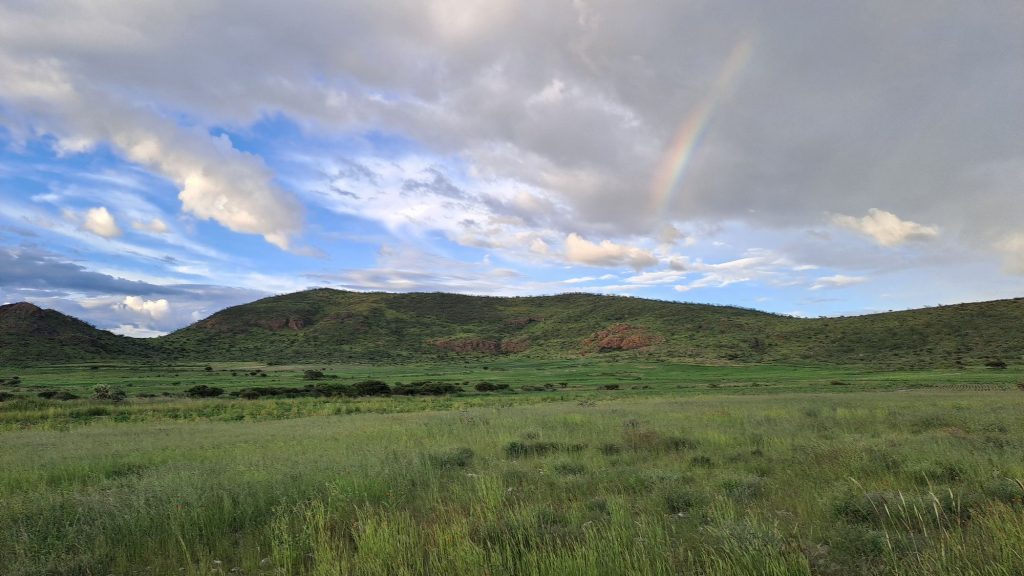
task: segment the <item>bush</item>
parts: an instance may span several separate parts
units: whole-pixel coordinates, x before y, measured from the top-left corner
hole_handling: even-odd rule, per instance
[[[617,384],[606,384],[601,387],[601,388],[605,390],[619,390],[620,386]]]
[[[998,359],[994,359],[986,362],[985,365],[986,367],[994,369],[1006,369],[1007,365],[1005,361]]]
[[[14,398],[15,396],[12,394],[5,392],[0,392],[0,402],[3,402]]]
[[[325,376],[323,372],[319,370],[305,370],[303,376],[304,379],[311,380],[322,380]]]
[[[396,383],[394,387],[391,389],[391,393],[397,395],[415,396],[420,395],[441,395],[462,392],[462,390],[459,386],[450,383],[426,381],[420,381],[407,384]]]
[[[124,390],[115,389],[108,385],[96,385],[93,390],[93,399],[117,402],[123,401],[126,397]]]
[[[185,395],[191,397],[216,397],[221,395],[225,392],[222,388],[203,385],[196,385],[185,391]]]
[[[481,381],[474,386],[474,389],[480,392],[489,392],[508,389],[509,385],[504,383],[498,384],[493,383],[485,381]]]
[[[353,385],[356,395],[361,396],[386,396],[391,394],[391,389],[385,382],[378,380],[364,380]]]

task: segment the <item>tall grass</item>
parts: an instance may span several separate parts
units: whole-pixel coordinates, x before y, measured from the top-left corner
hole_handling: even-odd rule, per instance
[[[1024,393],[913,392],[635,398],[593,403],[555,402],[533,405],[485,405],[420,412],[331,414],[282,420],[106,420],[60,430],[8,430],[0,436],[0,574],[15,576],[51,574],[252,574],[280,575],[503,574],[1018,574],[1024,572]]]

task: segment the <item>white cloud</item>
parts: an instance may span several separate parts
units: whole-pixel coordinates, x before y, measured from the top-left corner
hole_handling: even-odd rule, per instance
[[[597,281],[603,281],[615,279],[617,276],[613,274],[605,274],[600,276],[592,276],[578,277],[562,280],[561,283],[566,284],[576,284],[587,283]]]
[[[113,238],[121,235],[122,233],[115,220],[106,207],[95,207],[86,211],[83,222],[83,227],[90,232],[104,238]]]
[[[161,218],[154,218],[148,221],[141,221],[137,220],[132,222],[132,228],[138,231],[156,234],[166,234],[169,230],[167,225]]]
[[[836,275],[821,277],[816,280],[809,289],[814,290],[818,290],[826,288],[839,288],[862,283],[868,280],[866,277],[856,276],[851,276],[840,274]]]
[[[1015,274],[1024,274],[1024,233],[1013,233],[1005,236],[996,243],[995,247],[1003,253],[1006,270]]]
[[[13,58],[0,43],[0,73],[6,80],[0,91],[0,100],[15,106],[21,113],[12,129],[45,131],[58,136],[58,149],[63,153],[81,153],[101,142],[107,142],[123,157],[168,179],[180,187],[179,199],[184,210],[200,218],[213,220],[236,232],[259,234],[276,246],[287,250],[290,238],[301,228],[301,211],[297,202],[274,184],[272,174],[260,157],[237,150],[226,136],[214,137],[203,130],[183,128],[161,117],[93,88],[78,77],[65,61],[53,59]]]
[[[146,300],[139,296],[127,296],[122,300],[122,305],[126,308],[135,312],[147,315],[153,319],[159,320],[166,316],[170,310],[170,306],[168,300],[164,299],[152,300]]]
[[[132,324],[121,324],[116,327],[109,330],[113,333],[136,338],[152,338],[165,335],[169,332],[147,328]]]
[[[690,262],[687,271],[695,273],[700,273],[700,277],[688,283],[673,286],[675,291],[686,292],[694,289],[711,287],[720,288],[739,283],[758,281],[778,286],[790,286],[801,282],[800,277],[794,274],[798,266],[784,256],[769,250],[759,249],[750,249],[745,257],[719,263],[706,263],[702,261]]]
[[[868,211],[867,215],[861,218],[845,215],[834,215],[831,220],[835,224],[871,237],[877,244],[888,247],[911,241],[931,240],[939,235],[939,229],[935,226],[928,226],[901,219],[891,212],[873,208]]]
[[[646,285],[668,284],[680,281],[686,274],[673,269],[649,272],[645,272],[641,274],[626,278],[626,282],[631,284]]]
[[[594,266],[614,266],[625,265],[637,269],[645,268],[657,264],[658,260],[651,252],[636,247],[613,243],[608,240],[602,240],[599,244],[587,240],[575,233],[570,233],[565,241],[565,256],[568,261],[576,263]]]

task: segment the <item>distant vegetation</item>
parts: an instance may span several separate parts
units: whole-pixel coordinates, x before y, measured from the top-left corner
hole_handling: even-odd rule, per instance
[[[107,360],[140,362],[253,361],[266,363],[325,362],[388,364],[433,361],[477,361],[495,357],[564,358],[599,355],[633,360],[660,359],[705,364],[861,365],[888,369],[1011,365],[1024,357],[1024,298],[845,318],[800,319],[737,308],[583,294],[514,298],[481,297],[436,293],[386,294],[321,289],[273,297],[225,310],[165,337],[144,340],[114,336],[69,317],[23,303],[0,307],[0,366]],[[316,380],[315,369],[306,377]]]

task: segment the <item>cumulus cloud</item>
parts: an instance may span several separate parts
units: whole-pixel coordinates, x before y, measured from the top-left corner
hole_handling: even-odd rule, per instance
[[[1011,55],[1021,52],[1021,14],[1015,0],[993,0],[982,7],[948,4],[939,9],[922,0],[811,6],[793,0],[774,10],[758,2],[629,4],[617,3],[492,2],[486,11],[462,2],[425,3],[315,2],[300,11],[287,6],[226,0],[203,3],[201,14],[150,4],[123,4],[99,11],[83,1],[17,3],[0,8],[4,84],[0,92],[14,126],[27,135],[33,127],[57,133],[60,148],[71,154],[103,142],[179,184],[185,210],[284,246],[300,225],[293,208],[263,163],[204,131],[169,127],[167,117],[181,116],[200,127],[246,126],[280,112],[313,132],[381,132],[401,135],[440,155],[459,154],[483,180],[498,177],[517,181],[565,204],[606,238],[656,234],[664,220],[732,218],[784,226],[804,226],[823,211],[850,214],[888,201],[899,214],[944,225],[969,217],[972,234],[996,220],[1001,227],[1024,216],[1012,186],[987,185],[983,194],[963,194],[996,159],[1024,159],[1019,109],[1024,82]],[[685,174],[657,207],[648,187],[681,127],[703,110],[710,119],[689,154]],[[737,89],[710,95],[708,90],[730,65]],[[738,63],[728,58],[737,46],[749,46],[749,57]],[[907,14],[930,13],[910,27]],[[239,42],[224,29],[238,30],[248,41]],[[251,74],[250,62],[259,62],[261,74]]]
[[[570,262],[594,266],[618,266],[625,265],[636,269],[640,269],[652,266],[658,263],[658,259],[649,251],[635,247],[616,243],[606,240],[596,243],[589,241],[575,233],[570,233],[565,240],[565,258]]]
[[[938,227],[919,224],[908,220],[902,220],[893,213],[873,208],[868,211],[866,216],[859,218],[846,215],[833,215],[832,222],[837,225],[855,231],[870,237],[878,244],[884,246],[895,246],[910,241],[918,241],[934,239],[939,235]]]
[[[830,276],[820,277],[814,282],[810,288],[812,290],[818,290],[828,288],[839,288],[862,283],[866,281],[867,277],[857,276],[852,276],[840,274]]]
[[[123,233],[106,207],[96,207],[88,210],[85,213],[82,225],[86,230],[104,238],[111,238],[119,236]]]
[[[86,152],[100,143],[106,143],[128,160],[155,172],[180,186],[179,199],[184,210],[200,218],[213,220],[233,231],[262,235],[269,243],[288,249],[290,237],[300,230],[301,210],[294,198],[280,190],[273,181],[273,176],[260,157],[235,149],[226,135],[216,137],[198,128],[185,128],[94,85],[70,59],[39,52],[20,44],[20,35],[16,34],[5,43],[0,42],[0,72],[6,80],[0,91],[0,100],[19,113],[8,120],[11,129],[17,132],[45,131],[57,137],[56,149],[64,155]],[[0,8],[0,15],[27,22],[37,30],[48,27],[25,14],[15,14]],[[98,228],[110,232],[110,226]]]
[[[144,314],[154,319],[162,319],[170,312],[170,305],[166,299],[150,300],[146,300],[139,296],[127,296],[122,300],[122,305],[128,309],[138,313]]]

